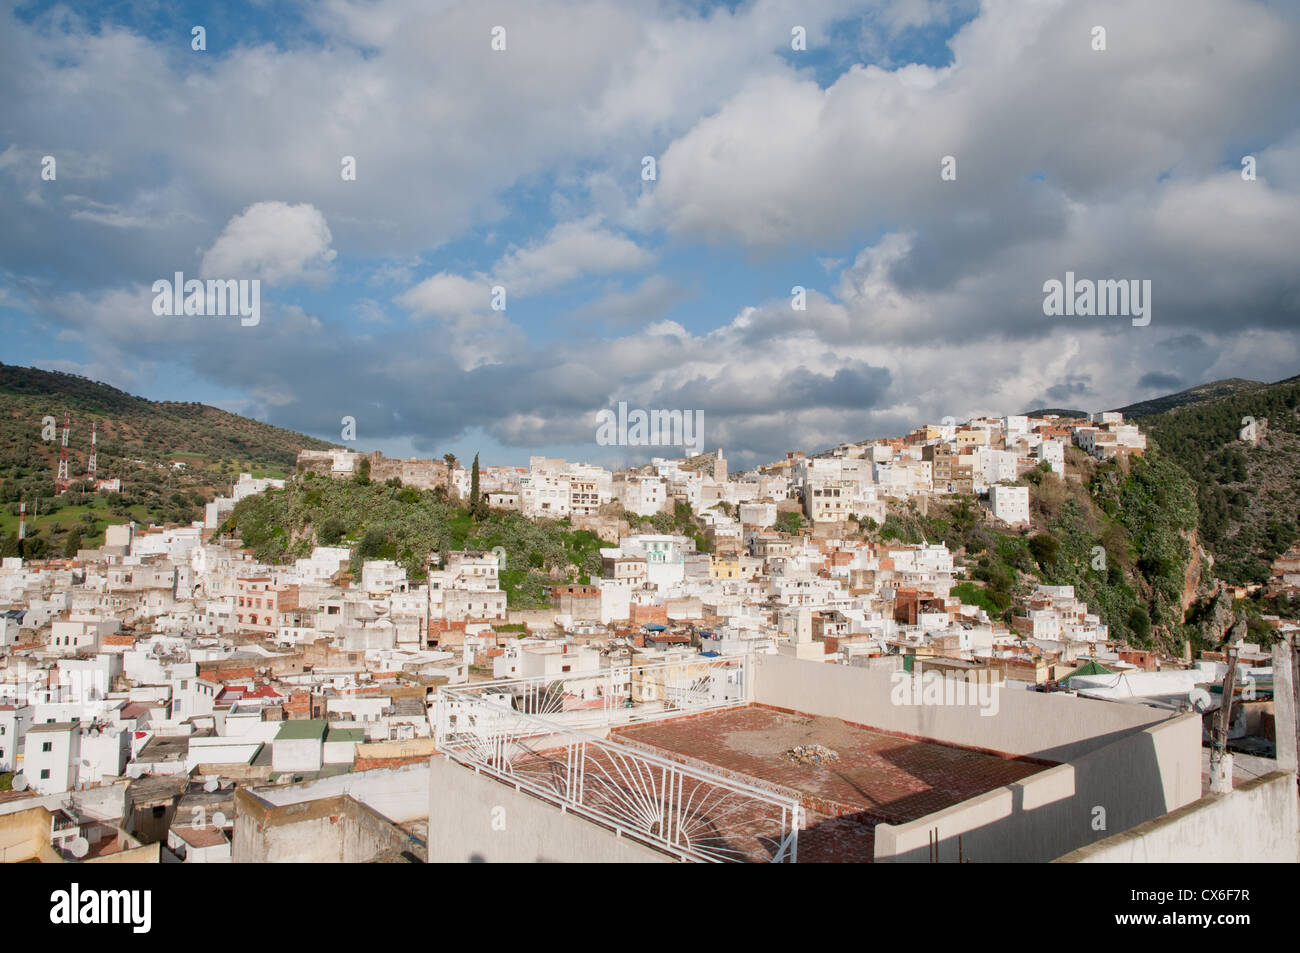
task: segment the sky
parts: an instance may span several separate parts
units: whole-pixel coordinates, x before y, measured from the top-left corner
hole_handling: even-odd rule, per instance
[[[358,449],[522,465],[535,453],[618,466],[681,451],[598,443],[598,412],[619,407],[701,413],[704,449],[723,447],[734,469],[934,422],[1048,406],[1100,411],[1228,376],[1274,381],[1300,372],[1300,3],[1238,0],[911,0],[768,2],[323,0],[309,3],[27,3],[0,5],[0,361],[79,374],[154,400],[200,401]],[[1044,314],[1045,282],[1077,279],[1150,281],[1150,318]],[[260,317],[155,314],[155,281],[189,278],[259,281]],[[344,417],[355,420],[355,442],[343,443]]]

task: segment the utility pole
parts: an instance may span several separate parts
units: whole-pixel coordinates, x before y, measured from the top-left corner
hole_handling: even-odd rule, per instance
[[[1225,645],[1228,662],[1224,679],[1221,707],[1213,721],[1210,773],[1211,783],[1211,793],[1230,793],[1233,787],[1233,757],[1226,750],[1231,723],[1236,670],[1240,645],[1246,626],[1243,618],[1234,627]]]

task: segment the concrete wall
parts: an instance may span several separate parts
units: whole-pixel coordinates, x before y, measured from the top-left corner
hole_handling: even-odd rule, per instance
[[[280,806],[276,806],[245,789],[236,791],[234,833],[231,846],[231,861],[240,863],[363,863],[382,853],[407,851],[412,845],[409,836],[372,809],[344,794]]]
[[[607,830],[550,804],[436,754],[429,763],[428,858],[432,862],[672,862],[670,857]]]
[[[25,809],[0,816],[0,863],[16,863],[35,859],[43,863],[63,863],[62,859],[50,844],[52,814],[42,806],[29,806]]]
[[[808,714],[827,716],[904,735],[1017,756],[1033,757],[1056,762],[1068,761],[1169,718],[1169,713],[1141,705],[1125,705],[1058,694],[1050,695],[1008,686],[997,693],[997,714],[981,716],[978,707],[896,704],[890,699],[894,684],[889,671],[805,661],[781,655],[755,656],[755,703]]]
[[[124,819],[126,782],[111,784],[80,791],[12,799],[0,803],[0,817],[9,814],[40,806],[52,811],[65,805],[73,799],[84,814],[95,819],[109,821],[117,825]]]
[[[1244,863],[1270,862],[1289,863],[1300,861],[1300,851],[1297,844],[1297,814],[1296,775],[1290,772],[1276,771],[1244,783],[1228,794],[1208,795],[1176,811],[1067,854],[1058,860],[1063,863],[1133,863],[1168,862],[1211,863],[1219,862]]]
[[[423,817],[429,806],[429,780],[427,762],[400,767],[348,773],[298,784],[260,788],[255,794],[272,805],[281,806],[340,795],[348,795],[398,824]]]
[[[1106,837],[1113,831],[1128,829],[1196,801],[1201,793],[1200,741],[1201,723],[1197,713],[1187,713],[1127,736],[1072,760],[904,825],[879,824],[875,830],[875,857],[876,861],[928,862],[932,835],[937,837],[939,862],[1046,862]]]
[[[155,864],[160,862],[162,844],[154,843],[135,848],[110,854],[100,857],[87,859],[82,863],[113,864],[132,863]]]
[[[320,771],[322,764],[322,754],[323,744],[321,738],[277,738],[272,744],[272,767],[275,772],[303,772]]]
[[[549,629],[555,628],[554,618],[555,614],[555,609],[534,609],[530,610],[512,609],[507,612],[507,624],[527,624],[530,628]]]

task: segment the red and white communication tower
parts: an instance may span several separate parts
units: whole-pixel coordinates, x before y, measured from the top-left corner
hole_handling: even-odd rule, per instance
[[[70,423],[70,413],[65,410],[65,422],[62,434],[58,472],[56,478],[56,493],[62,493],[69,487],[68,454]]]
[[[96,479],[97,471],[97,422],[92,423],[92,439],[90,451],[88,459],[86,479],[93,484]]]

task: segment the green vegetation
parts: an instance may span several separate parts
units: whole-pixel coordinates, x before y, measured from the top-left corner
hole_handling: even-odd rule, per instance
[[[778,514],[774,525],[775,530],[782,533],[793,534],[799,534],[805,525],[805,518],[799,512],[787,511]]]
[[[909,506],[892,507],[877,535],[881,539],[913,544],[942,541],[956,554],[965,558],[970,580],[954,587],[953,594],[965,603],[980,606],[994,618],[1009,619],[1015,595],[1026,595],[1035,583],[1074,586],[1078,597],[1110,627],[1112,635],[1141,646],[1164,642],[1172,651],[1189,635],[1182,619],[1182,595],[1192,556],[1189,538],[1196,525],[1195,486],[1179,467],[1156,452],[1130,463],[1097,464],[1082,454],[1071,454],[1071,461],[1086,477],[1082,485],[1067,483],[1054,474],[1035,471],[1028,475],[1034,530],[1026,534],[995,526],[973,497],[959,497],[945,504],[932,502],[928,517]]]
[[[1262,583],[1268,578],[1272,561],[1300,537],[1300,381],[1292,379],[1173,410],[1141,421],[1161,450],[1178,463],[1196,483],[1199,541],[1215,555],[1215,574],[1230,584]],[[1259,438],[1255,444],[1241,438],[1247,418],[1254,419]]]
[[[569,582],[583,583],[600,574],[602,540],[587,530],[573,530],[569,521],[531,521],[517,512],[485,510],[485,516],[476,519],[467,507],[446,504],[437,491],[420,491],[413,488],[332,479],[307,473],[299,484],[242,500],[220,531],[237,533],[259,559],[278,564],[309,553],[313,545],[332,543],[353,545],[352,570],[357,573],[364,559],[389,559],[399,562],[413,579],[425,578],[429,555],[468,549],[490,551],[500,545],[507,556],[500,577],[510,607],[525,608],[546,606],[542,587]]]
[[[281,478],[294,467],[299,449],[325,449],[328,443],[197,403],[152,402],[79,376],[0,364],[0,547],[6,555],[16,555],[19,501],[28,503],[28,554],[57,555],[67,551],[75,527],[85,548],[100,544],[105,526],[132,520],[143,523],[186,523],[203,517],[203,505],[219,493],[226,493],[239,473]],[[84,479],[93,423],[98,425],[98,470],[101,477],[122,479],[122,493],[97,495]],[[54,483],[59,455],[59,441],[65,410],[73,415],[69,449],[72,484],[68,493],[56,497]],[[46,417],[55,418],[55,439],[49,439]]]
[[[621,511],[620,518],[627,523],[632,533],[648,533],[664,535],[686,535],[695,541],[697,552],[712,552],[712,546],[704,534],[689,503],[676,501],[672,513],[657,513],[651,516],[642,516],[626,510]]]
[[[996,598],[985,589],[975,587],[972,583],[966,582],[953,587],[950,593],[964,604],[973,605],[983,609],[993,618],[1002,616],[1009,605]]]

